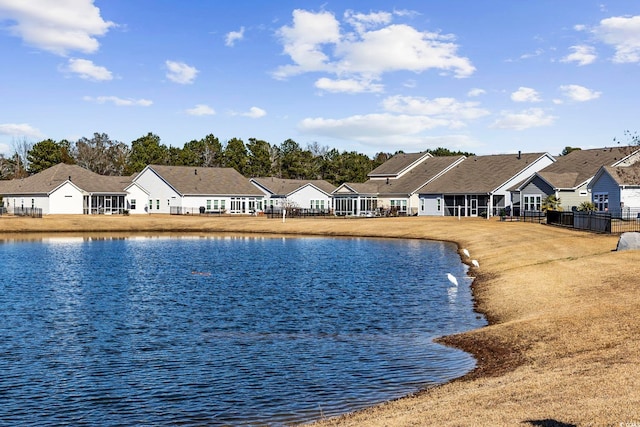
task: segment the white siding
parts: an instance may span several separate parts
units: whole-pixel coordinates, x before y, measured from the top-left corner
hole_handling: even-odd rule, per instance
[[[320,200],[324,201],[324,209],[329,209],[331,206],[331,197],[313,185],[306,185],[291,193],[287,198],[289,202],[294,204],[294,206],[304,209],[308,209],[311,208],[311,200]],[[313,208],[315,209],[315,204]]]
[[[175,191],[153,171],[149,169],[145,169],[142,173],[135,178],[135,183],[139,185],[148,192],[148,200],[144,201],[144,205],[148,205],[148,213],[158,213],[169,214],[171,206],[181,206],[182,201],[180,195]]]
[[[79,189],[67,181],[65,184],[55,190],[49,197],[49,214],[83,214],[83,194]]]
[[[636,208],[634,209],[640,208],[640,188],[626,188],[621,191],[621,198],[625,208]]]
[[[128,194],[126,198],[126,208],[128,209],[130,214],[147,214],[148,212],[149,195],[140,187],[135,184],[127,188]],[[135,200],[135,209],[132,208],[132,201]]]

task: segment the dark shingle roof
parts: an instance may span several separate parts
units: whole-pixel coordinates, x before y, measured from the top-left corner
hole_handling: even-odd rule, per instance
[[[546,154],[547,153],[523,153],[519,154],[510,154],[479,156],[472,156],[463,161],[438,178],[419,189],[417,193],[426,194],[453,194],[468,193],[487,194],[495,190]]]
[[[371,178],[380,177],[394,177],[399,175],[425,156],[431,156],[426,152],[420,152],[416,153],[401,153],[397,154],[376,168],[367,175]]]
[[[632,186],[640,186],[640,164],[636,164],[629,166],[625,167],[619,166],[620,167],[605,166],[604,168],[619,185]]]
[[[0,191],[5,194],[47,194],[54,190],[68,180],[80,189],[90,193],[125,193],[124,189],[131,181],[131,177],[113,176],[103,176],[76,165],[70,165],[61,163],[36,174],[23,179],[17,179],[3,182],[0,186]]]
[[[331,194],[336,188],[335,186],[324,180],[305,180],[287,179],[272,177],[262,177],[258,178],[253,178],[253,181],[274,195],[278,195],[285,196],[294,192],[304,186],[310,184],[314,186],[328,194]]]
[[[601,166],[613,166],[630,155],[639,150],[639,147],[617,147],[582,150],[575,150],[564,156],[560,156],[556,158],[556,162],[539,171],[537,174],[555,188],[574,188],[580,186],[593,177]]]
[[[388,185],[385,180],[376,180],[382,183],[378,186],[378,191],[380,195],[388,194],[409,194],[413,193],[422,186],[429,182],[443,171],[447,169],[457,162],[464,158],[464,156],[442,156],[438,157],[430,157],[425,160],[413,168],[397,179],[390,179]]]
[[[148,165],[148,168],[154,171],[178,192],[183,195],[194,195],[198,194],[207,195],[230,195],[263,196],[264,194],[252,184],[242,175],[233,168],[201,167]]]

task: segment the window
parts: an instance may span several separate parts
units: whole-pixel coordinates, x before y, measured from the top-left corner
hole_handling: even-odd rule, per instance
[[[136,208],[136,199],[131,199],[130,202],[130,208],[131,210],[135,210]]]
[[[524,203],[524,211],[540,211],[541,209],[541,196],[539,195],[524,195],[523,199]]]
[[[597,211],[608,211],[608,193],[595,193],[593,197],[593,200]]]
[[[310,208],[313,209],[324,209],[324,200],[311,200],[310,203]]]
[[[153,206],[153,202],[150,198],[149,203],[149,210],[152,210]]]
[[[213,209],[217,211],[219,206],[219,200],[215,199],[214,201],[213,199]]]
[[[206,208],[209,212],[211,209],[212,203],[210,199],[208,200],[206,200]]]
[[[156,209],[159,210],[160,210],[160,201],[158,198],[156,201]]]
[[[437,211],[440,212],[441,210],[441,198],[437,198]]]
[[[395,210],[399,212],[406,212],[407,208],[407,201],[405,200],[390,200],[390,203],[392,210]]]
[[[220,210],[223,211],[225,210],[225,201],[224,199],[220,201]]]

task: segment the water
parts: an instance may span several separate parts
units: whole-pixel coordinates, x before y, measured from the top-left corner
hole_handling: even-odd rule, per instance
[[[404,395],[464,374],[475,365],[472,356],[432,343],[434,337],[482,326],[485,321],[473,313],[466,268],[461,264],[452,244],[409,240],[205,236],[174,238],[50,238],[37,241],[0,241],[0,425],[102,425],[289,425],[347,412]],[[452,272],[461,283],[457,289],[446,280],[446,272]]]

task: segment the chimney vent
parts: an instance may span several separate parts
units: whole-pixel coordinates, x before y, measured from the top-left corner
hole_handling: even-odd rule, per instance
[[[518,151],[518,157],[516,158],[521,159],[521,151]]]
[[[71,176],[70,177],[69,175],[68,180],[71,181]]]

